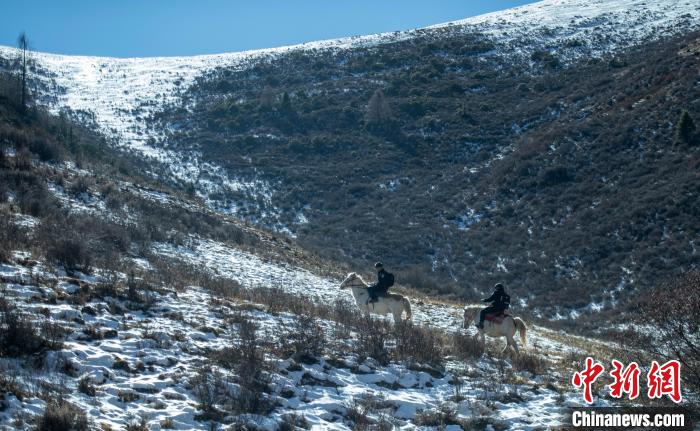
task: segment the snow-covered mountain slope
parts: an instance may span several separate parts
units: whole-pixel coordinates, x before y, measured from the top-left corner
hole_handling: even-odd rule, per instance
[[[431,29],[461,27],[476,30],[493,36],[501,46],[519,45],[517,49],[531,52],[540,47],[546,47],[554,50],[574,41],[590,43],[594,45],[591,53],[594,55],[612,51],[662,37],[674,35],[698,27],[700,16],[700,5],[690,0],[673,1],[619,0],[601,0],[583,1],[561,0],[546,0],[535,3],[475,17],[429,27]]]
[[[284,47],[252,51],[188,57],[130,58],[85,57],[35,53],[34,58],[40,67],[38,77],[53,94],[44,94],[41,99],[55,112],[64,108],[91,113],[100,129],[121,145],[163,162],[172,177],[187,183],[193,183],[203,195],[222,189],[244,191],[252,198],[266,198],[271,185],[251,179],[236,178],[235,173],[228,173],[210,163],[201,162],[198,153],[182,154],[167,150],[168,131],[155,129],[148,120],[167,105],[182,103],[181,96],[197,77],[218,67],[245,68],[261,61],[294,52],[303,52],[311,55],[318,50],[358,49],[419,37],[439,37],[445,33],[481,33],[494,39],[496,49],[486,55],[506,55],[527,56],[536,49],[556,50],[567,46],[563,60],[583,55],[598,55],[653,39],[697,28],[700,20],[700,5],[690,0],[676,1],[610,0],[587,1],[575,0],[547,0],[533,4],[421,29],[329,40]],[[12,48],[0,47],[0,57],[12,58],[16,54]]]
[[[196,77],[209,70],[224,66],[245,68],[259,61],[297,51],[311,52],[321,49],[352,49],[393,42],[432,33],[439,38],[439,31],[481,32],[494,37],[499,50],[507,51],[512,45],[519,44],[518,50],[533,50],[540,46],[556,48],[573,39],[592,41],[599,38],[595,52],[600,53],[697,28],[700,17],[700,5],[691,1],[602,0],[587,2],[568,0],[548,0],[528,5],[422,29],[322,41],[291,46],[242,52],[186,57],[120,58],[72,56],[36,53],[35,58],[65,94],[58,95],[51,107],[57,111],[64,107],[92,112],[101,128],[122,142],[151,156],[163,157],[149,146],[148,139],[160,137],[146,126],[144,120],[160,106],[177,101],[180,91],[186,89]],[[13,48],[0,47],[0,56],[9,57],[13,55]]]
[[[189,287],[186,291],[164,290],[149,292],[149,308],[120,296],[90,294],[85,303],[84,292],[98,292],[102,277],[84,277],[79,280],[51,273],[41,266],[29,267],[19,264],[0,265],[0,277],[5,283],[5,297],[30,316],[61,326],[68,335],[60,350],[49,352],[43,369],[31,370],[23,360],[3,358],[0,363],[3,374],[14,375],[14,390],[0,400],[0,429],[26,425],[48,406],[46,400],[29,388],[45,384],[65,388],[69,402],[83,410],[96,427],[110,426],[115,430],[142,418],[150,429],[210,429],[210,424],[200,407],[199,382],[200,371],[213,352],[227,345],[234,345],[240,336],[238,326],[230,322],[246,319],[256,323],[258,338],[266,344],[282,344],[299,318],[291,313],[270,313],[262,306],[221,299],[198,287]],[[351,412],[353,404],[373,400],[378,406],[364,410],[370,422],[385,422],[401,429],[422,429],[420,417],[446,409],[454,410],[454,419],[465,422],[476,419],[505,428],[517,429],[549,427],[562,423],[562,408],[579,405],[578,395],[558,386],[558,374],[538,375],[513,369],[497,359],[486,358],[470,364],[451,358],[444,373],[400,363],[380,364],[375,359],[358,357],[349,346],[339,353],[328,347],[326,356],[317,361],[302,363],[268,354],[266,360],[270,366],[268,390],[277,407],[268,415],[237,415],[227,410],[221,422],[247,422],[257,429],[276,430],[289,414],[302,417],[307,429],[352,429],[359,420]],[[236,372],[216,366],[222,380],[220,399],[237,396],[240,390]],[[537,336],[543,343],[531,339],[552,365],[558,360],[550,346],[559,344]],[[513,374],[508,383],[491,386],[485,382],[493,375]],[[334,321],[320,321],[322,329],[333,340]],[[289,281],[304,281],[303,275],[297,280],[292,273]],[[601,400],[599,405],[609,405],[609,401]]]
[[[489,342],[486,356],[462,357],[448,353],[439,366],[409,359],[383,361],[365,353],[361,333],[345,324],[340,316],[313,317],[324,341],[316,357],[302,359],[289,354],[290,340],[308,335],[299,330],[301,316],[286,301],[300,299],[341,312],[355,309],[348,291],[339,289],[340,279],[311,272],[274,258],[263,258],[233,245],[191,235],[179,246],[170,242],[153,243],[147,257],[132,258],[136,276],[94,268],[90,274],[76,273],[69,275],[28,251],[14,250],[10,259],[0,265],[0,303],[6,316],[12,312],[55,336],[54,347],[34,356],[0,356],[0,429],[24,429],[36,423],[51,406],[54,392],[84,412],[95,429],[122,429],[125,425],[143,422],[148,429],[210,429],[214,426],[246,423],[249,429],[277,430],[292,421],[305,430],[356,429],[363,423],[408,430],[423,429],[449,421],[455,430],[491,424],[495,429],[541,429],[561,424],[563,409],[580,405],[579,395],[568,387],[567,365],[587,351],[580,348],[605,349],[607,345],[530,325],[526,355],[534,366],[497,353],[503,341]],[[245,322],[252,322],[265,378],[260,395],[272,404],[267,413],[241,411],[238,403],[247,384],[240,370],[220,358],[243,345]],[[415,323],[442,336],[445,350],[457,336],[470,345],[473,328],[463,330],[460,306],[412,298]],[[156,260],[168,260],[173,267],[197,268],[234,286],[239,282],[244,290],[231,294],[202,285],[157,283]],[[104,198],[91,191],[75,198],[57,186],[50,188],[69,212],[108,219],[113,218]],[[167,206],[182,205],[171,196],[130,186],[129,191]],[[95,175],[67,164],[61,167],[69,180]],[[15,222],[31,230],[38,224],[32,216],[15,214]],[[380,343],[391,356],[399,348],[392,339]],[[602,390],[596,406],[613,405]],[[213,411],[204,408],[210,393]]]

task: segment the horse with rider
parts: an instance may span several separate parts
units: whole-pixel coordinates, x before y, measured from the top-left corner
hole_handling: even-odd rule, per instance
[[[526,344],[526,326],[522,320],[507,313],[510,306],[510,296],[501,282],[494,285],[494,293],[481,301],[489,304],[486,308],[470,304],[464,308],[464,320],[463,327],[467,328],[473,320],[477,329],[477,334],[483,343],[486,334],[492,337],[505,337],[507,341],[505,349],[511,347],[517,352],[518,346],[514,339],[515,333],[519,332],[521,343]],[[394,275],[386,270],[381,262],[377,262],[374,266],[377,274],[377,281],[369,285],[357,273],[350,273],[340,285],[341,289],[348,288],[350,289],[357,305],[366,314],[376,314],[381,315],[392,314],[395,322],[400,322],[405,312],[406,320],[411,320],[412,314],[410,301],[402,295],[388,292],[395,282]]]

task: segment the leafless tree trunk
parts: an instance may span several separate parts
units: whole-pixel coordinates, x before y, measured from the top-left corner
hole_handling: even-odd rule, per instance
[[[21,32],[17,40],[19,52],[20,75],[21,83],[21,88],[20,101],[22,109],[25,109],[27,105],[27,83],[28,61],[29,41],[25,32]]]

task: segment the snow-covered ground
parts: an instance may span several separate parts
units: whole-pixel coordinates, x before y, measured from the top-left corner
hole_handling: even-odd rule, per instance
[[[287,336],[295,317],[287,313],[267,313],[264,309],[214,297],[204,289],[194,286],[178,291],[168,288],[145,292],[151,302],[147,310],[123,297],[92,295],[85,302],[74,299],[87,289],[95,292],[101,276],[83,276],[79,280],[49,271],[41,265],[27,266],[19,258],[16,263],[0,265],[0,273],[6,297],[36,319],[61,324],[69,334],[61,349],[49,352],[44,368],[34,369],[25,360],[0,358],[3,374],[16,376],[16,382],[23,388],[39,387],[41,382],[68,386],[68,400],[86,411],[96,425],[106,424],[118,430],[134,418],[145,417],[150,429],[159,429],[166,419],[171,420],[175,429],[208,429],[209,423],[195,419],[201,412],[192,386],[198,369],[206,360],[208,352],[232,343],[237,337],[236,325],[229,323],[238,312],[257,323],[259,337],[267,342],[279,342]],[[383,366],[371,359],[362,360],[350,350],[308,365],[273,357],[267,358],[273,366],[270,387],[278,407],[268,416],[252,416],[247,418],[263,429],[274,429],[285,414],[295,414],[303,417],[310,429],[350,429],[346,416],[354,400],[374,399],[381,407],[368,413],[373,420],[385,420],[400,429],[417,429],[412,422],[421,411],[428,412],[450,406],[462,420],[485,417],[494,424],[513,429],[535,429],[559,424],[562,407],[577,405],[579,395],[551,386],[554,375],[535,376],[526,371],[516,372],[513,383],[488,383],[511,365],[486,357],[472,363],[449,359],[445,374],[433,375],[398,362]],[[337,291],[337,280],[328,280],[272,262],[262,262],[251,256],[202,241],[196,251],[177,250],[177,255],[194,263],[197,257],[222,260],[212,270],[247,281],[249,285],[276,286],[302,293],[306,287],[325,300],[345,294]],[[0,403],[0,428],[9,429],[21,418],[29,423],[31,414],[40,414],[47,404],[36,392],[20,400],[9,393]],[[438,305],[418,308],[417,320],[426,323],[429,318],[436,326],[459,330],[451,310],[443,314],[436,312]],[[537,332],[530,340],[542,353],[555,354],[560,345]],[[75,389],[81,379],[87,379],[98,391],[94,397]],[[330,340],[333,326],[332,322],[321,322]],[[456,378],[461,383],[460,399],[454,400]],[[232,382],[236,376],[221,368],[225,380]],[[163,253],[176,252],[160,244],[156,249]],[[271,274],[269,279],[258,277],[254,274]],[[230,383],[230,390],[235,393],[237,385]]]
[[[16,251],[11,261],[0,265],[0,294],[42,326],[48,323],[60,325],[67,335],[60,349],[47,352],[46,359],[0,357],[0,371],[23,396],[17,397],[11,390],[0,396],[0,429],[26,428],[47,408],[46,395],[38,389],[47,386],[66,393],[68,401],[85,411],[94,425],[122,429],[125,424],[144,417],[150,429],[162,429],[165,424],[176,429],[210,429],[201,409],[194,386],[201,365],[210,361],[212,351],[235,344],[240,330],[235,323],[242,315],[256,323],[258,339],[267,344],[281,345],[294,334],[297,316],[284,311],[271,312],[263,305],[222,298],[196,285],[177,290],[166,285],[140,290],[141,301],[130,300],[124,289],[117,294],[104,285],[115,276],[95,268],[92,275],[67,276],[62,269],[53,269],[31,259],[32,253]],[[350,344],[336,335],[337,323],[320,319],[328,343],[324,355],[312,363],[300,363],[269,350],[265,360],[271,368],[269,392],[276,406],[270,415],[235,417],[229,410],[223,421],[245,420],[272,431],[289,415],[300,417],[309,429],[352,429],[352,409],[359,408],[375,423],[383,422],[399,429],[418,429],[422,418],[448,409],[458,420],[492,424],[499,429],[543,429],[559,423],[563,407],[577,405],[580,396],[561,383],[563,371],[556,365],[582,354],[581,346],[598,342],[582,339],[574,347],[565,342],[570,336],[538,327],[528,328],[528,351],[538,353],[553,370],[537,375],[514,369],[510,361],[493,356],[503,345],[503,340],[489,342],[489,353],[481,359],[462,361],[455,357],[446,358],[444,371],[437,373],[396,360],[386,365],[360,357]],[[202,269],[220,277],[236,280],[246,289],[273,287],[325,304],[352,302],[349,291],[339,289],[340,279],[321,276],[288,263],[258,256],[228,244],[190,235],[179,245],[157,242],[150,247],[156,256]],[[463,332],[461,306],[412,297],[414,323],[448,334]],[[51,190],[69,210],[111,219],[110,211],[92,191],[76,196],[53,184]],[[166,206],[186,205],[164,193],[125,183],[120,188]],[[238,377],[235,372],[215,365],[228,389],[235,397]],[[133,258],[134,267],[145,275],[155,267],[145,258]],[[30,229],[39,221],[17,213],[14,222]],[[64,164],[67,183],[87,173]],[[80,390],[81,380],[96,391],[95,397]],[[124,283],[127,275],[117,274]]]
[[[593,0],[589,1],[567,0],[546,0],[543,1],[465,19],[437,25],[427,28],[436,29],[462,27],[493,36],[500,46],[514,48],[528,55],[536,49],[546,48],[557,51],[576,42],[588,45],[592,49],[580,51],[595,56],[648,41],[698,28],[700,17],[700,4],[691,0],[664,0],[658,1],[636,0]]]

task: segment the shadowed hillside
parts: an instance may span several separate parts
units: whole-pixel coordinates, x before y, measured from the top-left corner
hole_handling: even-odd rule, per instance
[[[331,265],[361,271],[379,258],[398,271],[400,284],[461,299],[476,299],[496,281],[505,281],[527,313],[556,321],[590,312],[598,317],[665,278],[696,266],[696,196],[698,89],[695,76],[700,8],[692,2],[617,0],[597,3],[547,0],[517,8],[426,28],[245,52],[189,57],[123,59],[35,54],[30,79],[41,106],[96,127],[106,137],[103,142],[139,157],[149,178],[199,199],[210,209],[297,238],[300,245],[321,255]],[[0,46],[0,68],[12,70],[17,51]]]
[[[679,141],[674,127],[685,109],[694,120],[698,115],[698,34],[694,33],[641,46],[627,52],[565,64],[551,51],[536,51],[527,59],[488,54],[495,47],[488,37],[478,34],[453,35],[438,41],[420,38],[362,50],[288,55],[242,71],[221,68],[197,80],[186,99],[192,110],[172,111],[158,119],[178,127],[169,140],[180,149],[197,149],[207,159],[238,175],[261,178],[273,185],[272,201],[283,209],[284,221],[304,243],[334,259],[362,265],[379,258],[400,269],[400,279],[421,288],[468,297],[474,289],[482,291],[498,280],[505,281],[530,308],[550,316],[572,309],[598,311],[654,284],[659,278],[698,265],[693,239],[698,228],[698,136]],[[264,212],[238,207],[238,216],[264,221]],[[225,207],[241,197],[234,194],[209,196]]]

